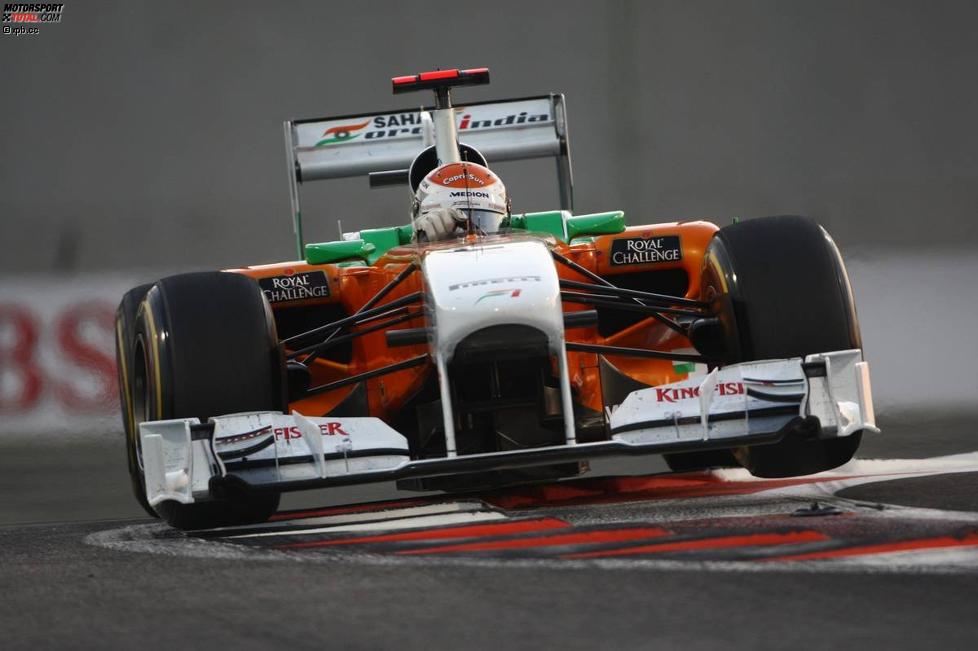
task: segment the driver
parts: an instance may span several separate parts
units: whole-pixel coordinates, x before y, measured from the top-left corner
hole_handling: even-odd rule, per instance
[[[509,225],[510,203],[503,183],[492,171],[481,165],[469,162],[443,164],[431,172],[420,182],[412,207],[412,215],[415,241],[422,242],[450,239],[466,233],[470,225],[475,233],[482,234],[492,234]]]

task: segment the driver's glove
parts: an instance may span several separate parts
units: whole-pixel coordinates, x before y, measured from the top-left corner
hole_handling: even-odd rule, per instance
[[[441,208],[432,210],[417,218],[414,222],[415,239],[419,242],[431,242],[446,239],[452,237],[457,229],[464,226],[466,222],[464,215],[459,210],[452,208]]]

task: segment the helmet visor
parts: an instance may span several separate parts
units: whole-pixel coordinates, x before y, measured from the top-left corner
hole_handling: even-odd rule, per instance
[[[493,211],[473,209],[462,209],[461,212],[468,217],[471,221],[473,228],[477,231],[484,234],[493,234],[508,226],[508,215]]]

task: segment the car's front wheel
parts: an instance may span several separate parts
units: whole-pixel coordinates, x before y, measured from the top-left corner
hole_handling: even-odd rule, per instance
[[[728,363],[757,360],[799,357],[814,353],[861,348],[861,338],[849,281],[839,252],[828,233],[812,219],[798,216],[777,216],[745,221],[720,228],[708,247],[704,262],[701,298],[711,303],[719,315],[719,340],[711,346],[722,353]],[[787,438],[776,444],[741,447],[734,450],[735,458],[754,475],[764,477],[782,477],[810,474],[834,468],[850,460],[859,446],[861,431],[839,438]]]
[[[153,284],[149,283],[130,289],[123,297],[117,309],[115,327],[117,370],[120,399],[126,444],[127,462],[133,493],[140,506],[152,517],[160,517],[147,502],[144,484],[140,470],[137,424],[133,413],[133,379],[132,375],[134,332],[137,310]]]
[[[204,423],[208,417],[246,411],[285,410],[284,369],[273,318],[261,290],[253,279],[232,273],[204,272],[173,276],[157,282],[146,293],[136,312],[128,369],[131,376],[129,386],[134,434],[138,432],[138,422],[198,416]],[[240,493],[205,502],[185,504],[167,500],[153,507],[170,525],[184,530],[264,521],[278,509],[278,494]],[[134,483],[144,487],[141,452],[137,435],[130,439]]]

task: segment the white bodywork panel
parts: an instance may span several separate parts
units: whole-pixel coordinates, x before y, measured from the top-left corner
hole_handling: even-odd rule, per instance
[[[438,371],[447,450],[450,457],[456,454],[455,429],[447,367],[459,342],[471,334],[489,326],[517,324],[532,327],[546,334],[552,352],[558,360],[566,442],[572,445],[576,442],[569,374],[564,343],[563,316],[559,280],[552,257],[544,243],[530,239],[525,241],[490,243],[431,251],[423,258],[422,269],[433,328],[432,354]]]
[[[797,416],[818,416],[825,434],[846,436],[863,429],[876,430],[867,363],[863,361],[861,351],[852,350],[806,356],[805,364],[825,364],[826,376],[806,377],[801,358],[743,363],[715,369],[704,378],[696,378],[631,392],[619,406],[608,409],[611,432],[621,431],[613,436],[623,442],[648,444],[739,438],[754,432],[771,431],[771,419],[785,420],[785,414],[769,415],[773,407],[797,404]]]
[[[505,324],[520,324],[536,328],[546,333],[555,351],[563,340],[563,318],[559,281],[553,260],[546,246],[540,241],[525,241],[475,245],[456,249],[430,251],[423,259],[422,268],[434,324],[435,338],[433,344],[436,353],[445,355],[446,362],[451,361],[456,344],[473,332],[491,326]]]
[[[875,417],[873,405],[868,363],[863,361],[860,350],[808,355],[805,363],[824,362],[826,370],[826,375],[809,377],[809,391],[806,397],[805,414],[818,416],[823,428],[835,426],[837,436],[846,436],[863,429],[875,429]]]
[[[297,413],[286,415],[279,412],[255,412],[214,418],[213,446],[210,440],[191,440],[191,425],[200,424],[196,418],[142,423],[140,429],[148,500],[151,506],[167,498],[186,503],[194,502],[194,494],[207,495],[209,477],[236,472],[230,469],[238,458],[222,458],[267,442],[266,447],[245,455],[248,462],[261,462],[243,474],[250,483],[265,484],[316,479],[396,468],[409,460],[408,440],[378,418],[362,417],[310,418]],[[305,458],[308,462],[294,463]]]
[[[291,127],[294,148],[291,153],[304,181],[359,175],[374,171],[407,168],[414,158],[431,140],[424,127],[427,110],[414,110],[288,123],[287,128]],[[530,99],[501,101],[454,108],[458,138],[463,143],[473,146],[494,163],[509,160],[560,155],[563,106],[549,96]]]
[[[194,482],[194,470],[200,466],[200,461],[197,446],[192,444],[191,433],[191,425],[199,424],[199,419],[194,418],[140,423],[140,432],[147,499],[150,506],[154,506],[163,500],[173,500],[184,504],[194,502],[193,493],[201,481],[206,492],[206,482],[210,475],[206,471],[206,461],[204,466],[205,472],[197,472],[197,486]]]

